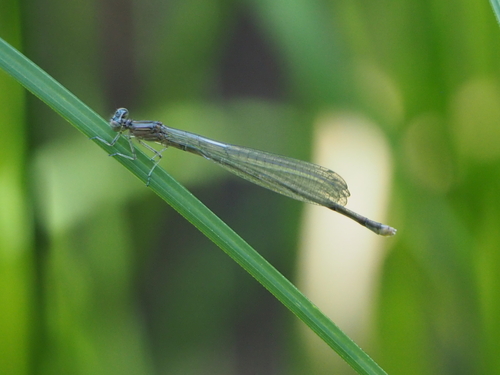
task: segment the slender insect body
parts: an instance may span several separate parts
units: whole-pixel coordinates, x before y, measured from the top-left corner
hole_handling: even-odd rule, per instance
[[[124,108],[119,108],[110,120],[110,127],[119,134],[109,143],[98,137],[94,138],[110,146],[114,145],[121,134],[125,134],[131,147],[132,156],[116,153],[111,155],[125,157],[132,160],[136,159],[135,150],[130,138],[137,138],[139,142],[155,154],[151,159],[154,163],[148,175],[147,185],[149,185],[153,172],[161,159],[163,151],[169,146],[201,156],[218,164],[236,175],[256,184],[281,194],[297,200],[324,206],[354,220],[377,234],[390,237],[396,233],[396,229],[369,219],[344,207],[350,194],[346,182],[336,173],[328,169],[315,164],[249,148],[222,143],[196,134],[165,126],[159,121],[136,121],[128,119],[128,110]],[[164,146],[163,150],[157,151],[143,141],[159,143]]]

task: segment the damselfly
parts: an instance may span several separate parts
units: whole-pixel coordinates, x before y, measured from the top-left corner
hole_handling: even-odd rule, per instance
[[[170,146],[199,155],[220,165],[236,175],[263,187],[300,201],[317,204],[326,207],[350,218],[379,235],[390,236],[396,234],[396,229],[369,219],[344,207],[350,194],[346,182],[336,173],[319,165],[249,148],[223,143],[192,133],[169,127],[157,121],[135,121],[128,118],[128,110],[124,108],[119,108],[110,120],[110,127],[118,133],[110,143],[99,137],[93,137],[109,146],[114,145],[122,134],[126,137],[130,145],[132,156],[119,153],[110,154],[123,157],[133,160],[137,159],[135,149],[132,143],[132,138],[136,138],[139,142],[155,154],[151,159],[155,163],[148,174],[147,186],[150,181],[154,170],[161,160],[162,152]],[[165,147],[158,151],[143,141],[157,142]]]

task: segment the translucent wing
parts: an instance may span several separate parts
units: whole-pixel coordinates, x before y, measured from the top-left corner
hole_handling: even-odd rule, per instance
[[[184,132],[178,133],[176,129],[169,128],[169,144],[187,151],[198,154],[220,165],[236,175],[268,189],[300,201],[331,207],[333,203],[345,205],[350,194],[346,183],[337,173],[315,164],[274,154],[243,147],[221,143],[195,134]]]

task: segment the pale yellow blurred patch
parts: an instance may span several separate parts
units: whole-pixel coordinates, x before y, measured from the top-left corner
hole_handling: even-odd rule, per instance
[[[454,173],[453,162],[449,151],[451,146],[447,142],[447,136],[444,132],[443,120],[437,114],[426,114],[418,117],[411,121],[402,139],[402,145],[405,157],[404,160],[405,169],[412,179],[418,184],[432,191],[440,193],[444,193],[448,191],[453,181]]]
[[[301,239],[299,261],[299,285],[306,295],[343,330],[358,343],[366,343],[370,335],[374,296],[377,290],[379,269],[387,247],[397,239],[378,236],[362,226],[347,218],[323,207],[308,205],[305,210]],[[387,141],[378,127],[361,116],[349,114],[330,114],[318,119],[314,140],[314,162],[334,170],[347,181],[351,194],[347,207],[372,219],[391,225],[386,219],[386,215],[391,189],[392,162]],[[342,360],[331,355],[330,349],[316,336],[310,330],[303,328],[312,359],[321,366],[326,366],[329,361],[336,361],[335,366],[342,366]]]
[[[464,83],[458,90],[451,100],[451,116],[453,123],[454,137],[457,148],[462,156],[482,161],[487,161],[494,160],[500,157],[500,90],[497,83],[494,80],[485,78],[474,78]]]
[[[404,115],[404,107],[403,98],[399,89],[396,83],[391,76],[378,66],[368,61],[360,60],[355,66],[355,77],[359,95],[361,100],[368,110],[384,122],[384,125],[395,126],[403,121]]]

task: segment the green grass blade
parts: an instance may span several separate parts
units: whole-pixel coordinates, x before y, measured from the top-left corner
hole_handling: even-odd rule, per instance
[[[500,0],[490,0],[490,2],[492,6],[498,23],[500,24]]]
[[[360,374],[386,374],[383,370],[292,284],[231,229],[188,191],[161,168],[156,168],[150,186],[156,193],[217,245],[256,279],[341,356],[351,366]],[[88,137],[97,136],[110,140],[114,136],[106,121],[98,115],[36,65],[0,38],[0,67],[12,76],[26,88],[52,108]],[[138,160],[133,161],[120,157],[116,159],[145,183],[152,164],[148,157],[138,150]],[[98,141],[98,144],[108,152],[130,153],[127,141],[121,139],[112,149]]]

